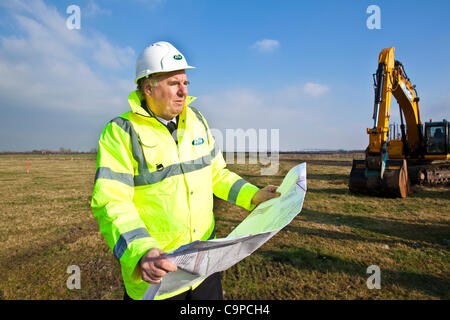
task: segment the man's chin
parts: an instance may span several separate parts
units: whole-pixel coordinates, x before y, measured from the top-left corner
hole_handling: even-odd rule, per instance
[[[179,114],[183,111],[184,105],[179,105],[181,106],[177,106],[173,108],[173,112],[175,115],[175,116]]]

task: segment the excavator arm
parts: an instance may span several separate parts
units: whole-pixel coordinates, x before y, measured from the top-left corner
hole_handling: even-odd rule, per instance
[[[373,128],[368,128],[369,142],[368,153],[372,155],[378,155],[387,143],[387,135],[389,131],[389,125],[391,98],[393,94],[398,103],[401,123],[402,140],[393,142],[395,146],[401,145],[402,149],[388,148],[389,159],[402,159],[409,155],[415,155],[420,154],[423,143],[423,133],[422,123],[420,117],[419,98],[415,89],[407,76],[402,63],[394,59],[394,47],[382,49],[379,58],[379,63],[377,72],[374,76],[375,97],[373,117],[374,123]]]
[[[375,97],[373,115],[374,124],[372,128],[368,128],[367,132],[369,135],[369,143],[368,150],[369,154],[380,154],[380,151],[385,144],[387,139],[389,118],[390,106],[392,94],[391,90],[392,88],[392,76],[395,64],[394,55],[394,48],[387,48],[382,50],[379,56],[377,73],[374,76]]]

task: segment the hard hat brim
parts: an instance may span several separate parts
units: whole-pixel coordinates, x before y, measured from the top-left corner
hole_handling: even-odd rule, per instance
[[[197,68],[196,67],[190,66],[185,66],[187,67],[180,68],[176,68],[172,70],[156,71],[149,73],[144,74],[140,76],[135,79],[135,85],[141,79],[149,76],[153,74],[160,73],[167,73],[180,70],[193,69]]]

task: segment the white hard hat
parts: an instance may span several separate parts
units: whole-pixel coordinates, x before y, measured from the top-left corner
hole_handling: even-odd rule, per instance
[[[147,46],[139,56],[136,63],[136,72],[135,83],[142,78],[155,73],[164,72],[169,72],[178,70],[191,69],[196,68],[188,65],[186,60],[182,54],[171,44],[164,41],[160,41]]]

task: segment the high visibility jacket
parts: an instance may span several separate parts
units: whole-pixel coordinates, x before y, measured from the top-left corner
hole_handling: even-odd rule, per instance
[[[148,287],[148,283],[142,280],[138,263],[141,257],[151,248],[159,248],[168,252],[193,241],[214,238],[213,195],[251,211],[255,206],[250,201],[259,189],[227,169],[221,151],[216,147],[205,118],[194,108],[187,105],[196,98],[187,97],[185,106],[179,117],[177,135],[179,140],[177,144],[166,127],[152,113],[148,113],[141,105],[144,96],[138,91],[134,91],[129,96],[128,100],[131,110],[110,121],[105,127],[99,140],[95,181],[91,204],[93,215],[98,221],[100,230],[111,250],[120,262],[122,275],[127,293],[132,299],[141,299]],[[155,298],[164,299],[195,287],[187,287]]]

